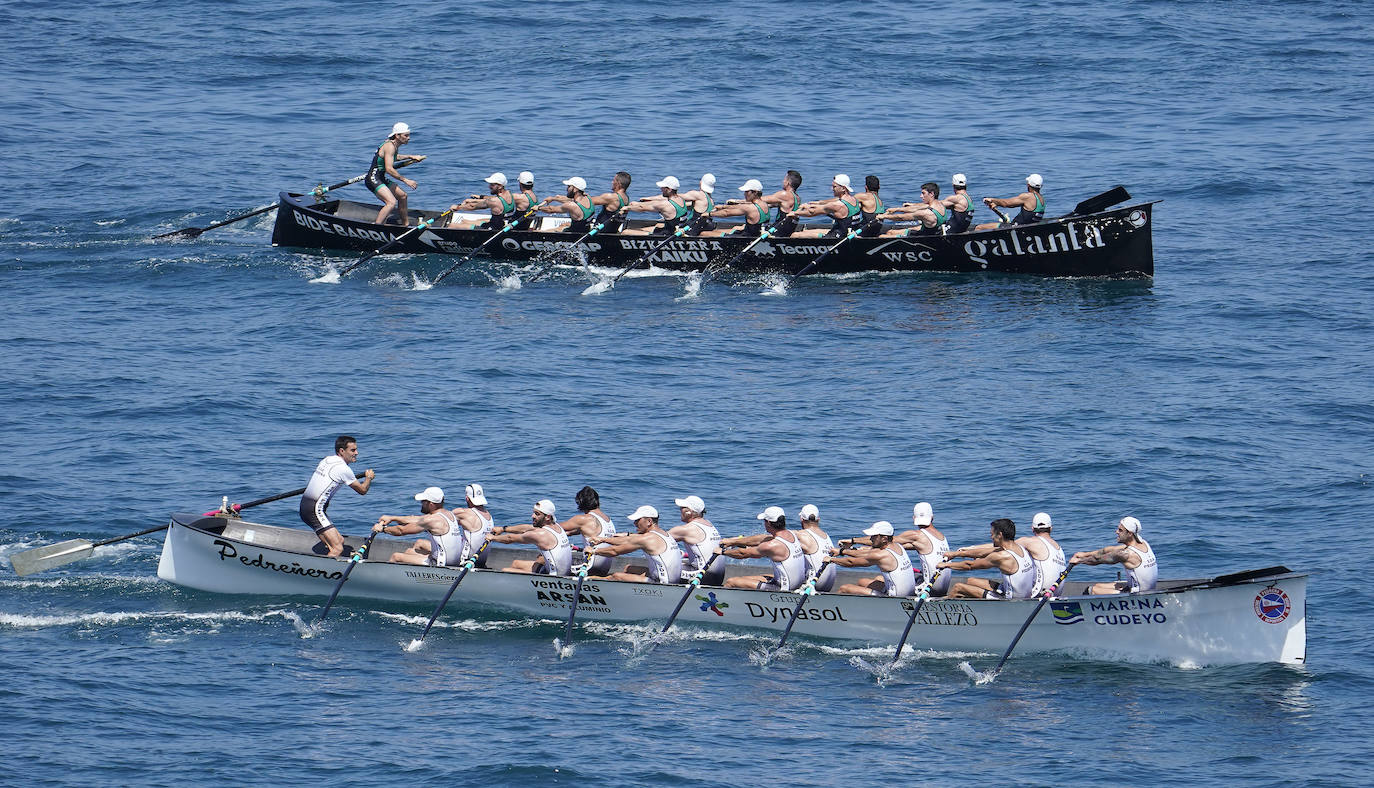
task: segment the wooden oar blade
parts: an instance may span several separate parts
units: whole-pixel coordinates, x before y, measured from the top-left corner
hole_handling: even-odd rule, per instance
[[[93,553],[94,546],[90,541],[83,539],[74,539],[21,552],[10,556],[10,562],[17,575],[25,576],[86,558]]]
[[[1071,215],[1084,215],[1099,212],[1119,203],[1128,200],[1131,196],[1124,186],[1119,185],[1103,193],[1087,199],[1077,204]]]

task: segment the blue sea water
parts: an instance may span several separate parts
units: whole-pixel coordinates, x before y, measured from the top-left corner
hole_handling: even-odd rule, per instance
[[[925,499],[954,543],[982,542],[989,519],[1048,510],[1070,550],[1107,545],[1120,515],[1139,516],[1168,576],[1199,576],[1279,564],[1311,571],[1308,665],[1199,667],[1018,656],[996,683],[972,687],[953,656],[916,648],[884,686],[850,664],[889,650],[797,638],[782,660],[760,668],[747,655],[770,636],[687,630],[643,660],[627,653],[642,627],[588,625],[568,660],[555,656],[553,621],[496,619],[456,605],[417,653],[403,651],[430,611],[344,601],[319,635],[301,636],[319,600],[201,594],[156,580],[157,536],[102,547],[93,559],[22,579],[0,568],[0,783],[19,785],[331,784],[890,785],[915,783],[1352,785],[1368,782],[1371,670],[1368,572],[1374,271],[1360,200],[1374,187],[1374,17],[1365,3],[785,3],[654,5],[623,2],[416,4],[242,0],[212,4],[102,1],[0,5],[0,132],[12,171],[0,218],[0,557],[61,539],[111,537],[158,525],[172,512],[299,488],[338,432],[355,434],[378,483],[366,498],[348,495],[331,510],[352,534],[382,513],[409,512],[415,490],[483,481],[499,522],[517,522],[541,496],[570,508],[577,488],[593,483],[613,516],[696,492],[726,532],[750,531],[763,505],[816,503],[834,534],[905,515]],[[801,169],[805,196],[822,196],[833,173],[879,174],[890,202],[965,171],[975,196],[1016,194],[1027,172],[1043,173],[1051,214],[1120,182],[1156,207],[1154,279],[1113,281],[937,274],[813,277],[771,296],[754,280],[692,288],[679,276],[631,276],[600,297],[580,295],[592,279],[575,269],[516,289],[503,268],[477,265],[430,291],[413,286],[434,260],[395,258],[335,285],[309,281],[342,260],[269,246],[271,214],[175,243],[150,237],[271,203],[276,193],[350,178],[397,119],[414,127],[416,206],[445,206],[495,171],[533,170],[542,190],[575,173],[597,184],[628,168],[638,184],[714,171],[723,189]],[[295,522],[290,500],[256,511],[271,522]]]

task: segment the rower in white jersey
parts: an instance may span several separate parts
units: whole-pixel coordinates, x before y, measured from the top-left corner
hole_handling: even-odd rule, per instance
[[[303,493],[299,506],[299,515],[303,522],[311,527],[322,544],[315,547],[323,546],[326,556],[335,557],[341,555],[344,548],[343,538],[327,515],[327,509],[335,493],[345,485],[361,495],[366,495],[375,476],[372,469],[365,470],[363,480],[359,481],[349,465],[358,459],[358,449],[356,439],[348,435],[339,435],[334,442],[335,453],[322,459],[317,465]]]
[[[806,559],[808,576],[817,578],[814,586],[817,591],[827,592],[833,589],[836,577],[836,566],[828,561],[834,546],[831,537],[820,527],[818,506],[808,504],[803,506],[799,514],[799,520],[802,527],[798,532]]]
[[[623,571],[610,574],[607,579],[660,584],[676,584],[682,582],[682,554],[675,541],[659,526],[659,513],[654,507],[645,505],[640,507],[627,518],[634,524],[636,532],[632,534],[616,534],[605,537],[589,537],[589,544],[594,544],[593,553],[610,561],[612,557],[642,550],[648,560],[645,566],[631,565]]]
[[[1003,575],[999,582],[976,577],[953,584],[948,596],[956,598],[1017,599],[1029,598],[1035,594],[1037,572],[1029,551],[1017,542],[1014,522],[1006,518],[1000,518],[991,522],[990,529],[993,549],[975,560],[963,562],[941,561],[936,568],[958,571],[969,571],[992,568],[998,569]],[[980,545],[949,552],[949,557],[962,557],[981,552],[984,546]]]
[[[1141,524],[1137,518],[1126,516],[1119,521],[1116,531],[1117,544],[1094,551],[1075,553],[1069,560],[1069,565],[1080,564],[1094,565],[1112,563],[1121,563],[1126,570],[1127,578],[1121,581],[1094,584],[1088,590],[1088,594],[1106,594],[1148,592],[1156,589],[1158,574],[1156,557],[1150,545],[1140,538]]]
[[[841,546],[834,551],[831,561],[839,566],[852,567],[873,566],[880,570],[880,575],[857,583],[842,584],[836,589],[836,593],[894,597],[904,597],[914,595],[916,587],[910,556],[903,547],[895,542],[893,525],[887,521],[878,521],[862,532],[869,540],[869,545],[841,541]]]
[[[766,533],[761,540],[756,537],[739,537],[721,540],[721,554],[732,559],[767,558],[773,563],[772,575],[748,575],[732,577],[725,581],[725,588],[792,591],[802,587],[809,577],[800,538],[797,533],[788,529],[783,508],[776,506],[769,506],[756,517],[763,521]],[[747,542],[757,540],[756,544],[750,546]]]
[[[615,526],[600,508],[600,502],[598,492],[589,486],[585,486],[575,495],[575,502],[580,512],[560,524],[570,537],[577,534],[582,536],[584,549],[590,547],[594,540],[604,540],[617,534]],[[593,560],[588,572],[592,576],[604,576],[609,573],[612,561],[610,556],[603,554]]]
[[[720,533],[712,523],[704,517],[705,505],[702,499],[695,495],[690,495],[674,501],[679,509],[682,524],[674,527],[668,531],[670,536],[683,545],[684,555],[684,573],[691,574],[707,566],[713,556],[718,550],[721,539]],[[720,586],[724,579],[724,561],[715,561],[702,576],[702,585]]]
[[[1048,512],[1039,512],[1034,515],[1032,523],[1032,537],[1017,540],[1029,550],[1036,567],[1037,577],[1035,595],[1039,596],[1047,590],[1067,568],[1067,562],[1063,548],[1051,537],[1052,521]]]
[[[947,538],[933,524],[933,507],[927,502],[919,502],[913,506],[913,521],[914,529],[902,532],[895,537],[896,542],[906,549],[915,552],[920,564],[921,580],[934,576],[939,562],[945,559],[945,554],[949,549]],[[952,576],[947,572],[941,574],[930,590],[930,596],[946,596],[952,584]]]
[[[551,500],[543,499],[534,504],[531,517],[532,523],[492,528],[490,541],[500,543],[522,543],[534,545],[540,551],[540,557],[533,559],[517,559],[501,571],[559,576],[570,576],[572,567],[572,554],[571,545],[566,532],[560,527],[555,518],[556,507]]]
[[[437,487],[429,487],[413,497],[420,503],[421,515],[382,515],[372,527],[372,532],[398,536],[404,536],[423,533],[428,534],[405,550],[393,553],[388,560],[393,563],[436,566],[458,565],[462,560],[463,534],[456,517],[443,507],[444,491]]]
[[[478,553],[477,567],[486,568],[486,554],[481,549],[488,541],[494,526],[493,518],[487,507],[487,501],[481,484],[473,482],[465,487],[465,495],[466,507],[455,507],[452,512],[462,529],[463,541],[460,558],[456,563],[464,563],[473,553]]]

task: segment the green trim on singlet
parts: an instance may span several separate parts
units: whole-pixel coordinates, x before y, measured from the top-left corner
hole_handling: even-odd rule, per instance
[[[950,213],[949,211],[943,214],[936,210],[935,204],[931,204],[929,207],[931,211],[936,217],[937,221],[935,227],[938,227],[947,223]]]
[[[875,209],[874,213],[879,214],[884,213],[885,208],[884,204],[881,199],[877,194],[874,194],[875,202]]]
[[[861,207],[856,199],[853,204],[846,202],[842,196],[839,201],[846,206],[847,212],[845,219],[848,219],[861,212]]]
[[[1036,200],[1037,208],[1031,213],[1043,213],[1045,209],[1043,199],[1040,194],[1038,192],[1034,193]]]
[[[499,194],[495,195],[501,204],[503,209],[501,215],[509,214],[515,211],[516,207],[513,196],[508,206],[504,199]]]
[[[675,212],[673,219],[676,220],[681,218],[689,212],[689,208],[685,201],[680,204],[676,202],[674,202],[672,197],[668,197],[667,200],[674,206]]]
[[[572,204],[576,205],[582,212],[581,216],[577,219],[580,221],[586,219],[595,212],[595,206],[590,197],[588,197],[588,204],[585,206],[578,202],[576,198],[572,198]]]

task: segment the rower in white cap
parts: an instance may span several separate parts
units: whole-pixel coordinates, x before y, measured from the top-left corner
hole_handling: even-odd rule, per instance
[[[957,173],[952,176],[951,184],[953,188],[952,194],[941,201],[951,211],[948,223],[948,233],[959,233],[966,232],[971,229],[974,206],[967,192],[967,177],[962,173]]]
[[[481,550],[482,546],[488,541],[494,526],[493,517],[487,508],[487,501],[481,484],[474,482],[465,486],[465,499],[466,507],[456,507],[451,511],[463,529],[464,542],[459,563],[466,561],[469,556]],[[483,552],[478,558],[476,566],[486,568],[486,556]]]
[[[702,499],[694,494],[674,500],[679,510],[682,524],[669,529],[669,535],[684,545],[685,559],[684,572],[691,573],[703,568],[717,551],[721,541],[720,533],[714,525],[704,517],[705,505]],[[716,560],[702,577],[702,584],[719,586],[724,580],[724,563]]]
[[[510,221],[518,217],[515,198],[507,189],[507,179],[504,173],[496,172],[484,179],[489,191],[488,195],[473,195],[461,202],[450,206],[450,210],[455,212],[449,226],[456,229],[479,229],[500,230]],[[491,217],[484,221],[460,221],[456,214],[460,211],[479,211],[484,208],[490,211]]]
[[[835,564],[826,562],[834,547],[832,539],[821,527],[818,507],[812,504],[802,506],[799,515],[799,521],[802,527],[798,532],[806,559],[808,576],[816,576],[815,590],[824,592],[833,590],[836,574]]]
[[[572,551],[568,535],[555,519],[556,508],[552,500],[542,499],[534,504],[532,512],[532,523],[493,528],[490,541],[501,543],[520,543],[531,544],[540,550],[540,557],[531,560],[516,559],[502,571],[560,576],[571,575],[572,563]]]
[[[827,215],[833,219],[831,228],[802,231],[795,233],[793,237],[824,237],[841,238],[857,227],[862,218],[862,208],[853,191],[849,176],[845,174],[837,174],[832,181],[833,198],[806,203],[787,215],[795,217],[809,217]]]
[[[428,534],[405,550],[392,553],[389,562],[435,566],[449,566],[461,563],[463,556],[463,546],[464,538],[456,517],[444,508],[444,493],[441,488],[432,486],[413,496],[420,504],[421,515],[382,515],[372,528],[373,532],[396,536],[405,536],[423,533]]]
[[[1117,543],[1095,551],[1075,553],[1069,560],[1070,565],[1084,564],[1091,565],[1118,563],[1126,569],[1127,577],[1124,581],[1098,583],[1089,587],[1088,594],[1108,594],[1146,592],[1156,590],[1158,574],[1156,557],[1150,545],[1140,538],[1141,524],[1137,518],[1128,516],[1120,519],[1116,529]]]
[[[1026,177],[1027,191],[1011,198],[984,198],[983,203],[990,207],[1020,208],[1020,211],[1007,222],[998,222],[979,224],[976,229],[981,230],[1040,222],[1044,219],[1045,206],[1041,192],[1043,180],[1039,174],[1033,173]]]
[[[1030,556],[1035,574],[1033,596],[1038,596],[1052,583],[1067,566],[1064,552],[1060,546],[1050,535],[1052,528],[1050,515],[1044,511],[1033,516],[1032,535],[1016,537],[1016,543],[1025,549]],[[946,545],[943,549],[943,558],[969,557],[982,559],[997,550],[992,543],[986,543],[950,551]],[[941,579],[951,576],[947,572]]]
[[[972,577],[952,585],[949,597],[1000,599],[1025,599],[1033,596],[1037,585],[1038,574],[1028,549],[1017,542],[1015,522],[1006,518],[1000,518],[990,523],[991,549],[972,561],[961,562],[941,561],[936,568],[957,571],[969,571],[994,568],[1002,573],[1000,582],[978,577]],[[974,554],[966,548],[948,554],[961,557]]]
[[[592,537],[587,541],[594,546],[593,553],[600,559],[642,551],[648,559],[646,566],[632,565],[621,571],[609,575],[607,579],[660,584],[676,584],[682,582],[682,554],[674,540],[659,526],[659,514],[655,507],[644,505],[627,517],[634,525],[637,532],[630,534],[618,534],[604,538]]]
[[[536,217],[536,213],[529,209],[538,207],[539,201],[534,190],[534,175],[529,171],[521,171],[517,177],[518,191],[512,194],[516,204],[516,214],[521,217],[514,226],[512,230],[525,230],[530,229]]]
[[[731,200],[713,210],[711,216],[718,218],[726,218],[736,216],[743,217],[744,224],[730,229],[715,229],[703,232],[701,236],[722,236],[727,235],[751,238],[757,238],[761,233],[762,228],[768,220],[770,208],[763,200],[763,186],[758,179],[748,179],[739,189],[743,194],[744,200]]]
[[[756,517],[763,521],[766,533],[760,537],[739,537],[721,540],[721,550],[723,556],[734,559],[767,558],[773,563],[772,575],[748,575],[732,577],[725,581],[725,588],[792,591],[800,588],[808,579],[807,564],[798,534],[788,529],[784,511],[780,506],[769,506]]]
[[[586,192],[588,182],[577,175],[562,181],[566,187],[566,197],[557,194],[546,199],[540,209],[543,212],[553,214],[566,214],[572,220],[563,231],[579,236],[585,235],[591,230],[596,212],[596,205]]]
[[[630,212],[658,213],[663,221],[649,228],[635,229],[622,229],[621,234],[639,234],[672,235],[690,218],[691,208],[687,202],[678,192],[680,184],[676,177],[669,175],[654,184],[661,190],[661,194],[632,201],[625,209]]]
[[[681,196],[687,203],[691,211],[688,221],[692,227],[684,234],[691,236],[700,235],[706,231],[715,229],[715,223],[711,216],[716,206],[713,196],[716,180],[715,176],[710,173],[705,173],[700,180],[699,188],[685,192]]]
[[[882,573],[859,583],[844,583],[835,590],[839,593],[876,596],[899,597],[911,596],[915,591],[915,581],[910,558],[905,549],[894,542],[894,531],[890,522],[878,521],[862,532],[870,539],[871,546],[857,545],[843,545],[835,550],[831,561],[841,566],[852,567],[874,566]]]
[[[396,182],[404,183],[412,189],[417,187],[418,183],[401,175],[394,165],[397,159],[420,161],[426,157],[419,155],[399,154],[399,147],[409,142],[411,134],[409,126],[404,121],[393,124],[390,134],[375,152],[365,178],[365,186],[384,202],[376,218],[377,225],[385,223],[390,213],[399,207],[398,215],[399,225],[408,225],[408,193],[399,187]]]

